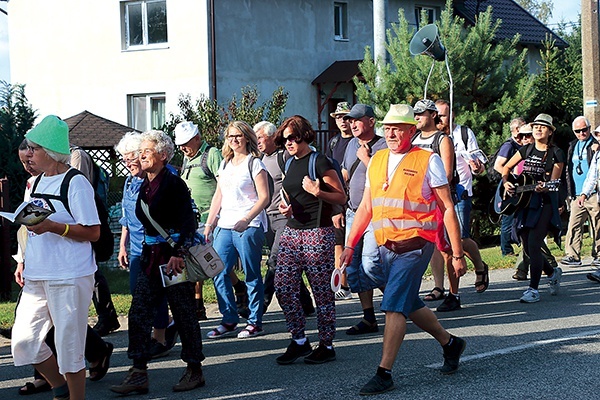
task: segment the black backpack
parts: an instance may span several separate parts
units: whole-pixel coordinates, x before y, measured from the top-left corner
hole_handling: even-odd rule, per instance
[[[510,142],[514,149],[515,153],[519,150],[518,145],[513,139],[509,139],[500,146],[489,160],[488,164],[486,168],[486,173],[489,181],[493,183],[499,182],[501,178],[501,174],[494,169],[494,166],[499,152],[502,147],[505,143]]]
[[[96,191],[94,191],[94,196],[95,204],[100,221],[100,238],[95,242],[90,242],[95,253],[97,262],[102,262],[107,261],[112,257],[114,250],[114,236],[110,228],[109,221],[109,215],[104,203]],[[53,195],[34,193],[41,179],[41,174],[37,177],[32,187],[32,192],[31,197],[35,197],[44,198],[48,200],[58,200],[62,202],[68,213],[72,215],[68,201],[68,193],[70,181],[75,175],[84,175],[75,168],[71,168],[66,174],[61,184],[59,196]]]

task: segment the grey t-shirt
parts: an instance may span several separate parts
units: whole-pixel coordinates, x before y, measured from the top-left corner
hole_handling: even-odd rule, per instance
[[[353,210],[357,209],[362,199],[365,186],[367,166],[365,166],[363,162],[359,161],[348,183],[349,197],[348,206]],[[360,147],[360,144],[358,138],[353,138],[349,143],[346,149],[342,165],[343,169],[347,170],[349,175],[356,160],[358,160],[357,153]],[[380,138],[371,146],[371,155],[372,155],[379,150],[387,148],[387,145],[385,139],[375,135],[375,138]]]
[[[264,154],[262,160],[269,174],[273,180],[274,192],[273,192],[270,205],[266,209],[267,214],[275,214],[279,213],[278,208],[280,201],[280,193],[282,186],[283,173],[282,170],[285,166],[285,162],[290,158],[290,154],[285,150],[278,150],[270,155]],[[280,168],[278,154],[283,151],[283,162]]]

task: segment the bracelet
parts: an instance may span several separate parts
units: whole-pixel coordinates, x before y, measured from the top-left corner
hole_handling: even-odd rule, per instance
[[[62,232],[61,237],[65,237],[68,233],[70,229],[70,228],[69,224],[65,224],[65,229],[63,233]]]
[[[344,246],[344,249],[349,249],[353,251],[355,250],[355,248],[350,246]]]
[[[456,260],[464,259],[465,255],[464,253],[460,256],[456,256],[452,255],[452,257],[455,261]]]
[[[209,223],[205,223],[205,226],[211,227],[212,229],[213,225]]]

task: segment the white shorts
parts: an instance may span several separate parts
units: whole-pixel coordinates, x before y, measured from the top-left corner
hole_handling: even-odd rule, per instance
[[[46,345],[45,339],[48,332],[54,325],[55,329],[55,340],[58,366],[60,374],[76,373],[85,368],[84,350],[87,330],[88,314],[94,287],[94,274],[84,277],[60,280],[44,280],[38,281],[26,280],[16,312],[15,322],[12,331],[11,348],[15,366],[38,364],[50,358],[52,354],[51,349]]]

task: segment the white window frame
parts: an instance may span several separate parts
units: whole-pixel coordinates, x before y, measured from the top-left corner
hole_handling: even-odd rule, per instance
[[[432,13],[431,14],[432,18],[428,21],[428,24],[436,23],[435,22],[438,18],[438,10],[437,8],[433,6],[419,5],[415,5],[415,10],[416,24],[418,29],[421,29],[420,22],[421,10],[425,10]]]
[[[168,48],[168,19],[167,22],[167,39],[165,42],[157,43],[149,43],[148,35],[147,6],[150,3],[155,3],[164,2],[166,7],[167,0],[138,0],[134,1],[123,1],[121,4],[122,26],[123,33],[122,38],[122,46],[123,50],[130,50],[128,51],[140,50],[155,49]],[[143,43],[139,45],[130,45],[129,30],[129,5],[141,5],[142,21],[142,29]]]
[[[348,41],[348,4],[344,2],[334,2],[334,39],[337,41]]]
[[[142,131],[153,129],[159,129],[163,126],[152,126],[152,112],[153,114],[152,106],[153,100],[162,100],[166,106],[166,97],[165,93],[152,93],[150,94],[132,94],[127,96],[128,110],[128,125],[133,128]],[[137,121],[141,117],[136,114],[136,99],[141,99],[145,97],[145,114],[144,119],[145,127],[140,125]],[[166,121],[166,112],[163,108],[164,113],[162,114],[163,125]]]

